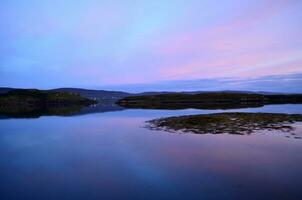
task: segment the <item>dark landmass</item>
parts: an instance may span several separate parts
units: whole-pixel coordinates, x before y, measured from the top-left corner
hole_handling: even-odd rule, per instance
[[[73,93],[49,91],[31,90],[16,89],[0,95],[0,114],[2,115],[26,117],[26,116],[30,116],[34,117],[44,115],[62,115],[74,113],[79,111],[82,107],[91,105],[97,103],[96,101],[89,99],[83,97],[78,94]]]
[[[93,99],[100,101],[115,101],[120,99],[131,95],[130,93],[115,91],[96,90],[92,90],[76,88],[57,88],[59,89],[54,89],[49,91],[64,92],[76,93],[86,98]]]
[[[164,92],[166,91],[158,92],[150,92],[134,93],[130,93],[119,91],[96,90],[91,89],[73,88],[56,88],[58,89],[44,90],[45,91],[67,92],[73,93],[77,93],[86,98],[93,99],[95,99],[99,101],[114,101],[130,96],[148,96],[152,95],[171,94],[192,94],[213,93],[230,93],[251,94],[283,94],[281,93],[266,92],[258,91],[260,92],[242,91],[234,91],[230,90],[222,91],[195,91],[173,92]],[[8,92],[12,90],[19,89],[19,88],[0,87],[0,94],[3,94]]]
[[[97,112],[98,109],[105,110],[110,108],[119,110],[123,108],[163,109],[185,109],[189,108],[204,109],[233,109],[244,108],[261,107],[267,104],[301,103],[302,103],[302,94],[279,94],[267,92],[258,93],[245,91],[234,91],[212,92],[195,91],[191,92],[146,92],[137,94],[115,91],[95,90],[91,90],[76,88],[61,88],[50,90],[20,89],[6,88],[0,88],[0,107],[11,107],[17,105],[19,108],[23,106],[24,111],[26,106],[32,109],[32,104],[36,105],[55,104],[60,107],[62,104],[77,105],[80,98],[85,99],[81,104],[89,104],[88,99],[99,102],[100,103],[106,105],[95,108],[86,107],[87,112]],[[50,96],[45,97],[46,94],[66,94],[70,95],[67,99],[55,102],[45,101],[45,99],[55,99]],[[28,92],[26,98],[19,97],[12,100],[3,101],[3,97],[8,98],[6,95],[12,95],[12,93],[18,91]],[[59,97],[62,99],[65,95],[59,95],[55,98]],[[78,100],[71,102],[74,96]],[[31,99],[31,95],[37,96]],[[40,97],[36,92],[41,93]],[[114,105],[116,102],[119,106]]]
[[[302,122],[302,115],[294,114],[285,114],[263,113],[218,113],[214,114],[193,115],[174,117],[163,118],[152,120],[147,122],[147,127],[153,130],[162,130],[172,132],[186,133],[186,132],[198,134],[220,134],[224,133],[245,135],[243,134],[250,134],[258,130],[278,130],[282,132],[290,132],[294,129],[292,125],[295,122]]]
[[[187,108],[208,109],[233,109],[237,108],[260,107],[269,104],[287,104],[302,103],[302,94],[286,94],[270,95],[243,93],[217,92],[213,93],[185,94],[181,93],[166,94],[154,95],[149,95],[131,96],[121,99],[116,103],[127,108],[133,108],[156,109],[183,109]]]
[[[283,95],[264,95],[264,100],[265,104],[298,104],[302,103],[302,94],[285,94]]]
[[[0,87],[0,94],[4,94],[14,89],[12,88],[4,87]]]
[[[62,92],[73,93],[81,95],[83,97],[100,101],[115,101],[117,100],[131,95],[130,93],[115,91],[97,90],[93,90],[77,88],[56,88],[58,89],[45,90],[41,90],[39,91],[52,92]],[[4,94],[10,91],[19,89],[20,90],[19,88],[16,88],[0,87],[0,94]],[[23,90],[36,90],[34,89],[21,89]]]
[[[89,99],[83,97],[78,94],[74,93],[62,92],[47,91],[20,89],[16,89],[0,95],[0,107],[31,106],[40,106],[63,105],[88,105],[96,103],[96,101]]]

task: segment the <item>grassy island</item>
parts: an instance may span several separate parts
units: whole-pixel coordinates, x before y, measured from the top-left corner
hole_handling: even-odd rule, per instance
[[[151,129],[158,130],[162,130],[176,132],[189,132],[199,134],[208,134],[206,133],[215,134],[227,133],[234,134],[249,134],[257,130],[279,130],[283,132],[288,132],[293,130],[292,124],[295,122],[302,121],[302,115],[294,114],[290,115],[290,114],[261,113],[260,113],[218,113],[214,114],[193,115],[174,117],[163,118],[152,120],[147,122],[147,127]]]

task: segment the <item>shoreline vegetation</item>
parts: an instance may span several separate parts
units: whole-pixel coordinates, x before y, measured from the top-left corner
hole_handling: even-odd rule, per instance
[[[78,94],[74,93],[61,92],[49,91],[36,90],[20,89],[15,89],[17,90],[12,90],[4,94],[0,94],[0,112],[2,115],[20,117],[38,117],[42,115],[68,115],[76,113],[80,111],[83,107],[98,103],[94,100],[88,99],[83,97]]]
[[[217,92],[215,93],[209,93],[189,94],[175,93],[171,94],[149,95],[130,96],[119,100],[117,104],[126,108],[132,108],[155,109],[184,109],[188,108],[205,109],[234,109],[238,108],[259,107],[270,104],[286,104],[290,103],[293,104],[302,103],[302,94],[291,94],[265,95],[259,94],[237,93],[231,93]]]
[[[146,127],[152,130],[159,130],[177,133],[211,134],[221,134],[226,133],[240,135],[248,135],[253,133],[259,130],[278,131],[285,132],[289,133],[294,131],[293,123],[298,122],[302,122],[302,115],[296,114],[265,113],[216,113],[214,114],[207,114],[193,115],[173,117],[161,118],[148,121]],[[302,138],[299,136],[293,136],[298,139]],[[296,135],[293,132],[292,135]]]
[[[106,104],[111,106],[113,110],[129,108],[152,109],[168,109],[172,110],[193,108],[200,109],[233,109],[244,108],[261,107],[268,104],[302,103],[302,94],[263,94],[231,92],[214,92],[192,93],[144,93],[144,95],[139,95],[127,94],[130,96],[122,97],[127,93],[107,91],[101,91],[101,94],[82,89],[78,89],[62,88],[64,89],[50,90],[24,89],[10,89],[0,94],[0,115],[11,117],[22,118],[57,115],[61,116],[74,115],[81,113],[84,108],[89,108],[91,104],[98,109],[95,104]],[[100,110],[105,110],[102,106]]]

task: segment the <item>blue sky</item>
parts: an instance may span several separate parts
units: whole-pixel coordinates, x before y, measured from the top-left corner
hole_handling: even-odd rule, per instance
[[[298,0],[222,0],[218,3],[210,0],[189,0],[185,1],[175,0],[156,0],[152,1],[118,0],[104,1],[100,0],[70,1],[46,0],[42,1],[34,0],[2,0],[0,10],[0,86],[31,88],[81,87],[98,89],[111,88],[131,91],[162,90],[214,90],[227,89],[231,90],[286,91],[302,92],[301,86],[302,62],[302,2]]]

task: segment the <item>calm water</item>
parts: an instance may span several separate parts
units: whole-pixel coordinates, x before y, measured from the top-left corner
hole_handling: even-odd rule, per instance
[[[189,110],[172,111],[158,110],[129,110],[64,117],[42,117],[35,119],[0,119],[0,200],[19,199],[43,200],[52,199],[56,200],[93,199],[121,199],[125,200],[146,199],[187,199],[302,199],[302,139],[297,139],[286,133],[261,132],[250,135],[241,136],[228,134],[212,135],[176,134],[158,131],[152,131],[144,128],[144,122],[158,117],[215,112],[222,112],[218,110]],[[231,111],[302,113],[302,105],[274,105],[261,108],[243,109]],[[296,123],[296,134],[302,136],[302,124]]]

